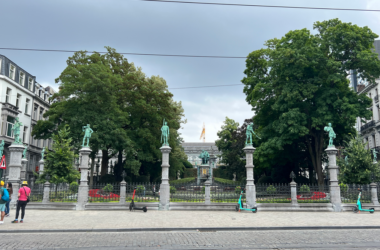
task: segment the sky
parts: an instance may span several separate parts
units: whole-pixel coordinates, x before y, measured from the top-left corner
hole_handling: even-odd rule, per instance
[[[2,28],[0,36],[0,48],[19,48],[105,51],[104,46],[110,46],[119,52],[227,56],[247,56],[250,52],[263,48],[266,40],[283,37],[288,31],[306,28],[311,30],[314,22],[336,18],[362,26],[367,26],[380,35],[380,12],[333,11],[225,6],[147,2],[136,0],[64,0],[59,1],[43,0],[24,0],[0,1]],[[243,91],[243,85],[219,87],[178,89],[175,88],[239,84],[244,77],[245,59],[188,58],[126,55],[127,59],[143,70],[148,76],[159,75],[167,81],[168,87],[174,96],[174,100],[182,102],[187,122],[180,131],[185,142],[198,142],[204,122],[206,127],[206,142],[212,142],[218,139],[217,134],[227,116],[240,123],[254,115],[246,101]],[[66,60],[73,53],[17,51],[0,49],[0,53],[6,56],[37,78],[40,84],[58,89],[54,79],[58,77],[66,66]],[[323,0],[317,1],[285,0],[197,0],[207,2],[301,6],[343,8],[380,9],[380,0]]]

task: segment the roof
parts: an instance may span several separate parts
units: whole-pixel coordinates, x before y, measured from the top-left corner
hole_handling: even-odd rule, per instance
[[[191,146],[194,147],[202,147],[209,146],[207,147],[214,146],[215,146],[215,142],[184,142],[180,145],[182,145],[182,147],[187,147]]]

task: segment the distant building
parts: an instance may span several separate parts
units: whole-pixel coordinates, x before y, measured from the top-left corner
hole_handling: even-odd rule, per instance
[[[44,120],[43,115],[50,107],[49,97],[54,94],[54,90],[50,87],[44,88],[36,81],[36,77],[29,73],[18,65],[3,55],[0,55],[0,97],[1,119],[0,140],[4,140],[5,144],[5,148],[4,152],[7,164],[10,164],[9,157],[10,157],[8,148],[14,140],[12,129],[16,116],[23,125],[20,129],[20,138],[25,146],[28,146],[27,155],[27,181],[32,175],[41,157],[41,152],[43,147],[52,148],[52,143],[51,139],[47,140],[37,140],[31,137],[31,133],[38,120]],[[8,168],[5,174],[8,175]]]
[[[376,84],[370,84],[363,79],[361,79],[359,75],[352,71],[350,82],[353,89],[359,94],[366,93],[366,95],[372,99],[372,104],[370,108],[372,112],[372,116],[370,120],[363,122],[362,123],[358,117],[355,126],[358,132],[363,138],[364,142],[368,142],[367,149],[377,148],[376,149],[379,153],[380,149],[380,118],[379,97],[380,83],[380,79],[376,79]],[[380,40],[376,40],[374,43],[376,53],[377,53],[380,60]]]
[[[214,142],[185,142],[181,144],[187,156],[188,156],[188,160],[193,166],[202,164],[201,163],[201,158],[200,160],[199,156],[203,150],[207,151],[211,156],[212,152],[215,156],[221,155],[221,153],[218,149]],[[217,165],[219,165],[220,159],[218,156],[217,161]]]

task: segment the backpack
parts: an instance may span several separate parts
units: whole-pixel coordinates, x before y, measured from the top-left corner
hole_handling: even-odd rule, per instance
[[[3,188],[2,187],[3,191],[3,196],[2,194],[1,200],[5,201],[5,202],[9,201],[9,193],[7,189]]]

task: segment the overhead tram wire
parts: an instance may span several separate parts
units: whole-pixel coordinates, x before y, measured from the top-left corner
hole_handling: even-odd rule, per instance
[[[278,8],[295,9],[299,9],[318,10],[322,10],[343,11],[357,11],[376,12],[380,12],[380,10],[372,9],[358,9],[342,8],[338,8],[316,7],[294,6],[284,6],[268,5],[246,4],[237,4],[223,3],[201,2],[185,1],[165,0],[139,0],[142,1],[151,2],[172,3],[192,4],[205,5],[219,5],[226,6],[247,7],[252,7],[273,8]]]

